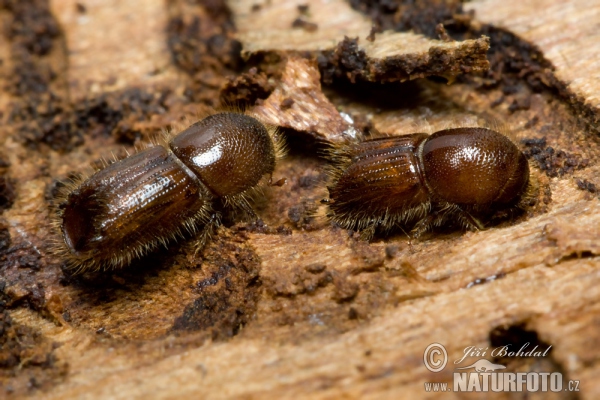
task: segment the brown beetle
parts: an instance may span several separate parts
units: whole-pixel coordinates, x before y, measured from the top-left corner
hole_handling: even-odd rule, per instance
[[[213,211],[213,202],[220,198],[227,205],[243,209],[253,214],[246,197],[254,190],[265,175],[269,176],[273,173],[277,159],[282,155],[282,144],[274,129],[266,126],[251,116],[239,113],[219,113],[198,121],[174,137],[164,145],[158,145],[111,164],[86,179],[79,180],[68,187],[58,214],[57,224],[63,239],[58,250],[68,261],[69,267],[75,271],[103,270],[122,267],[157,247],[182,236],[185,230],[191,234],[202,231],[201,241],[205,241],[214,226],[219,224],[219,215]]]
[[[523,209],[530,203],[533,188],[527,159],[514,143],[505,136],[491,129],[475,127],[464,127],[439,131],[431,135],[417,133],[405,136],[379,138],[352,145],[331,152],[333,159],[332,182],[329,188],[330,198],[323,201],[329,204],[329,217],[336,223],[344,228],[363,231],[363,237],[370,238],[378,229],[387,230],[397,226],[413,226],[413,236],[417,237],[432,227],[441,225],[450,220],[457,221],[466,229],[483,229],[485,221],[514,210]]]

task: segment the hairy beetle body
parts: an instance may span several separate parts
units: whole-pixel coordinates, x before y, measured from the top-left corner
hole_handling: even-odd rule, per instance
[[[276,161],[281,154],[281,146],[273,131],[251,116],[235,113],[220,113],[208,117],[192,125],[171,139],[168,144],[155,146],[111,164],[84,180],[72,184],[64,195],[58,222],[62,240],[59,247],[73,270],[97,270],[123,267],[159,245],[183,236],[185,231],[193,233],[201,229],[205,235],[210,233],[210,224],[219,224],[213,212],[213,202],[221,198],[231,205],[249,210],[245,196],[254,189],[265,175],[272,175]]]
[[[482,229],[485,221],[505,210],[523,208],[531,188],[529,165],[523,153],[504,135],[486,128],[455,128],[437,132],[432,135],[418,133],[405,136],[379,138],[348,146],[342,150],[333,151],[335,164],[332,174],[332,182],[329,188],[329,216],[334,222],[348,229],[364,230],[364,234],[369,238],[378,227],[387,230],[397,226],[413,226],[413,235],[418,236],[431,227],[440,225],[452,218],[458,219],[463,228]]]

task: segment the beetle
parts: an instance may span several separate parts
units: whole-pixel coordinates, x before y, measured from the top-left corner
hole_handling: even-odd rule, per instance
[[[419,133],[396,137],[382,137],[344,146],[329,152],[333,162],[330,173],[329,198],[323,201],[328,205],[328,216],[333,222],[346,229],[362,231],[363,237],[370,239],[378,228],[387,231],[395,227],[412,227],[412,236],[418,237],[431,228],[454,220],[467,229],[484,229],[485,222],[512,211],[526,208],[530,204],[535,186],[530,178],[530,169],[526,157],[508,137],[494,130],[480,127],[461,127],[438,131],[430,135]]]
[[[68,269],[76,272],[107,270],[123,267],[158,247],[184,237],[184,232],[191,234],[201,233],[199,243],[204,243],[220,220],[219,214],[214,211],[214,203],[218,200],[230,207],[241,209],[253,214],[247,198],[259,187],[265,176],[272,176],[277,160],[283,156],[283,143],[276,129],[248,114],[233,112],[226,112],[211,115],[195,123],[165,141],[109,165],[86,178],[77,179],[65,187],[55,223],[59,232],[58,253],[67,260]]]

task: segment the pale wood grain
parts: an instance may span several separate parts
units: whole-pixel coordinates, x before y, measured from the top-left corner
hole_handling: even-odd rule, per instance
[[[464,9],[474,11],[477,21],[505,29],[536,45],[555,68],[554,75],[566,84],[569,89],[584,102],[595,110],[596,115],[600,114],[600,31],[598,27],[600,23],[600,2],[593,0],[556,1],[551,0],[513,1],[476,0],[466,4]]]

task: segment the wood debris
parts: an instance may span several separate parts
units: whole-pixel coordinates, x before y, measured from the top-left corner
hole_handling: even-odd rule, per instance
[[[310,13],[310,22],[316,25],[319,29],[290,29],[299,14],[292,2],[273,2],[266,4],[256,11],[252,11],[253,1],[237,0],[231,3],[235,14],[238,31],[237,35],[243,46],[243,54],[247,57],[258,54],[290,52],[315,55],[319,58],[319,65],[323,72],[324,81],[328,82],[334,76],[345,76],[353,82],[356,78],[377,82],[402,81],[434,75],[444,77],[450,80],[460,74],[481,72],[490,68],[485,54],[489,48],[489,41],[486,37],[458,42],[434,40],[409,32],[387,32],[376,34],[372,41],[371,23],[342,0],[327,1],[323,0],[312,0],[308,2]]]

